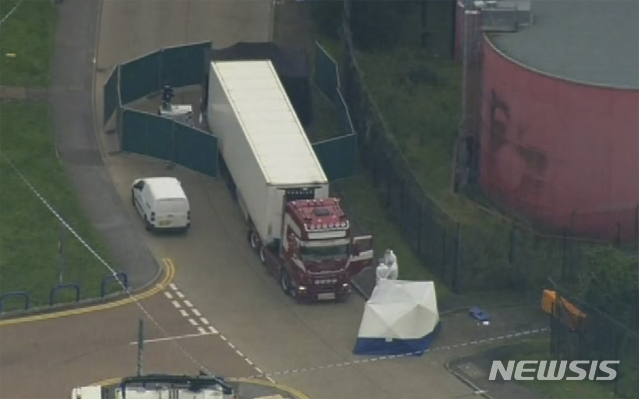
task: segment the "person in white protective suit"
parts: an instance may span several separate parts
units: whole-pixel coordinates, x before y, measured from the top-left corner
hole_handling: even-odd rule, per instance
[[[394,253],[391,249],[387,249],[384,256],[384,262],[387,266],[389,270],[387,279],[397,280],[399,276],[397,259]]]
[[[387,279],[396,280],[398,277],[398,266],[396,257],[391,249],[387,249],[383,258],[381,259],[379,264],[376,270],[376,277],[377,283],[381,279]]]
[[[378,284],[381,279],[387,279],[389,275],[390,271],[388,267],[383,260],[384,259],[380,259],[380,262],[376,270],[376,281]]]

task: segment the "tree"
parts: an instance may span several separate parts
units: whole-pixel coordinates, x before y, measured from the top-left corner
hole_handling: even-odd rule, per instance
[[[600,310],[614,319],[635,331],[639,330],[638,325],[639,289],[638,278],[639,262],[634,259],[611,247],[599,247],[585,252],[581,278],[580,296],[590,305]]]

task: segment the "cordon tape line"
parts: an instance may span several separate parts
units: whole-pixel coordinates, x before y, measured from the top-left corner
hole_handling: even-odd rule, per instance
[[[465,347],[478,345],[519,338],[544,332],[549,331],[549,328],[539,328],[522,331],[479,340],[469,341],[463,343],[438,347],[421,351],[417,351],[393,355],[381,356],[325,365],[274,372],[268,372],[248,377],[249,379],[263,377],[294,374],[298,373],[318,371],[334,368],[340,368],[365,364],[380,361],[396,359],[412,356],[416,356],[428,353],[451,350]]]
[[[169,337],[170,335],[150,313],[135,297],[131,292],[118,277],[118,273],[74,230],[60,215],[51,205],[17,168],[9,158],[0,150],[0,158],[4,159],[10,166],[13,170],[45,206],[80,243],[103,265],[109,270],[111,274],[123,289],[123,291],[131,297],[136,305],[141,311],[160,331],[164,336]],[[171,343],[187,358],[196,366],[207,373],[212,374],[208,369],[199,362],[175,340],[172,340]]]

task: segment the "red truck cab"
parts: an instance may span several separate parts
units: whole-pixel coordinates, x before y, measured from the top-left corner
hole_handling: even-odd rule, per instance
[[[256,232],[249,232],[249,241],[254,249],[258,251],[261,260],[278,279],[283,291],[300,301],[329,300],[343,301],[348,298],[351,292],[351,279],[365,268],[373,266],[372,236],[353,237],[350,222],[342,209],[338,198],[326,198],[322,199],[304,199],[287,202],[282,213],[282,239],[275,242],[270,247],[262,246],[255,240]]]

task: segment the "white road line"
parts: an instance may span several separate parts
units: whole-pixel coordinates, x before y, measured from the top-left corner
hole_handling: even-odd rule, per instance
[[[196,333],[194,334],[189,334],[178,336],[168,337],[153,339],[145,340],[144,343],[153,343],[167,341],[184,339],[189,338],[193,338],[212,335],[214,334],[210,333]],[[139,343],[136,341],[134,342],[130,342],[130,345],[136,345]]]
[[[173,283],[170,283],[169,285],[172,290],[176,291],[178,290],[177,286]]]
[[[210,324],[209,322],[206,318],[202,317],[201,316],[200,320],[204,325],[208,325]]]
[[[175,308],[179,309],[181,308],[181,304],[177,301],[173,300],[172,303]]]
[[[170,292],[166,291],[164,293],[167,298],[167,299],[172,300],[173,298],[173,297]]]
[[[207,334],[207,331],[203,328],[205,327],[198,327],[198,332],[199,330],[200,334]]]
[[[239,356],[244,358],[245,357],[243,353],[238,350],[236,350],[236,352]]]
[[[183,299],[185,297],[184,294],[183,294],[179,291],[175,291],[176,295],[181,299]]]
[[[233,349],[235,349],[235,346],[230,342],[228,342],[228,345]]]
[[[196,322],[195,320],[190,318],[191,319],[188,319],[190,323],[194,326],[198,326],[197,320]]]
[[[202,316],[201,313],[195,308],[193,308],[191,309],[194,315],[199,317]]]
[[[182,316],[187,317],[189,316],[188,312],[186,310],[182,309],[180,309],[180,312]]]
[[[251,362],[248,358],[244,358],[244,359],[248,364],[252,366],[254,365],[252,361]]]
[[[185,306],[192,307],[193,307],[193,305],[190,301],[186,300],[182,301],[187,305]]]
[[[210,332],[214,334],[218,334],[218,332],[214,327],[210,326],[209,327]]]

